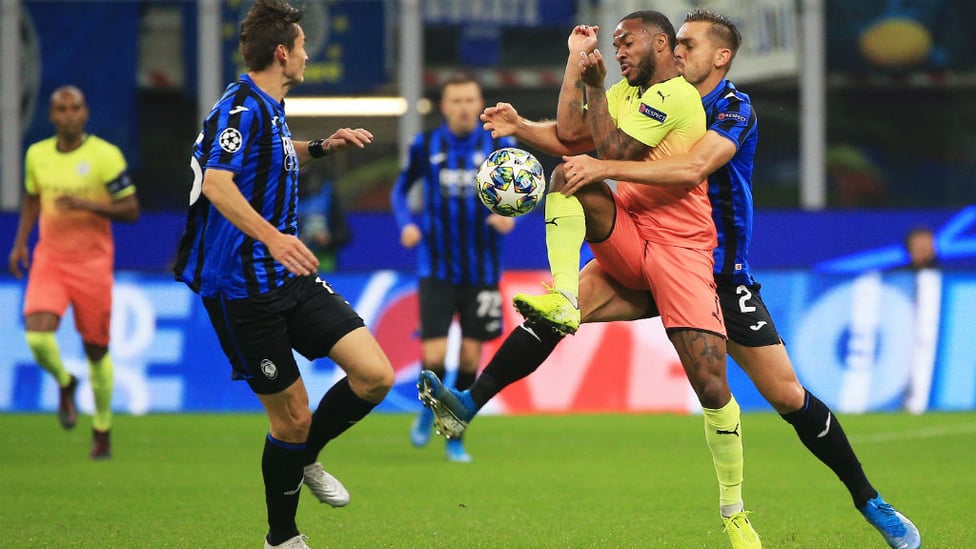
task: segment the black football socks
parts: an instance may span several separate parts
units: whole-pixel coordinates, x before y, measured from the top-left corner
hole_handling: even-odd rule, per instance
[[[323,447],[330,441],[338,436],[367,415],[377,405],[359,397],[352,390],[346,376],[326,392],[313,414],[307,441],[307,456],[304,465],[314,463]]]
[[[793,426],[802,442],[812,453],[832,470],[846,486],[852,497],[856,508],[863,508],[868,500],[879,495],[868,481],[839,421],[827,406],[810,392],[805,390],[805,404],[799,411],[781,415],[784,419]]]
[[[479,410],[493,397],[507,386],[529,375],[537,369],[553,351],[564,336],[545,326],[526,320],[523,324],[515,328],[507,337],[470,389],[472,400]]]
[[[299,534],[295,519],[303,477],[305,445],[285,442],[274,439],[269,432],[266,438],[262,460],[262,471],[264,480],[269,529],[267,540],[270,545],[277,545]]]

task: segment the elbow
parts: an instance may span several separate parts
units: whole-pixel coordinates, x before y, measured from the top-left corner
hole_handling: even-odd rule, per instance
[[[565,128],[557,125],[556,128],[556,136],[559,141],[565,144],[570,144],[581,141],[589,136],[585,128]]]

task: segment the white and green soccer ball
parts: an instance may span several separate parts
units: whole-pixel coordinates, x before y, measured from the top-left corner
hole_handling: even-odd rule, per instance
[[[539,161],[530,153],[522,149],[509,147],[496,150],[489,155],[481,165],[477,174],[478,195],[483,204],[493,212],[503,216],[514,217],[529,213],[541,202],[546,186],[543,167]]]

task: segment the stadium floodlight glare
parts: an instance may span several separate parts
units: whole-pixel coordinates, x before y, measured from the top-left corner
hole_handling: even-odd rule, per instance
[[[400,116],[406,113],[408,105],[406,99],[402,97],[362,97],[311,96],[307,97],[293,97],[285,100],[285,109],[288,117],[359,116]]]

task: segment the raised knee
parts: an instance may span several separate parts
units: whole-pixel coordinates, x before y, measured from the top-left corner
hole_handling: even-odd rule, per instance
[[[564,169],[564,163],[558,163],[553,169],[551,173],[548,192],[559,192],[565,185],[565,181],[566,181]]]

